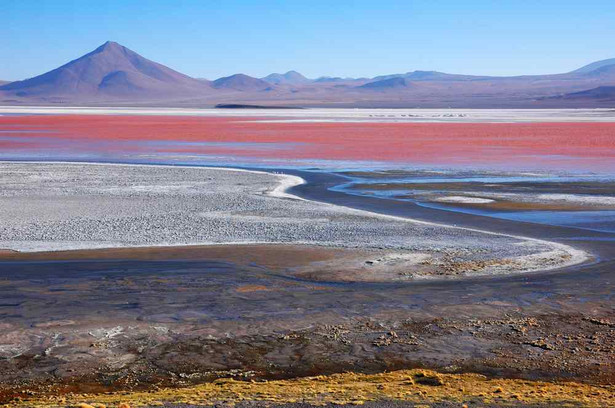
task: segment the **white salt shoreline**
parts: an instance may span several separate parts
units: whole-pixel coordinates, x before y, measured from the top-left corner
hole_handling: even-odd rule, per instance
[[[469,109],[444,108],[440,109],[384,108],[320,108],[298,109],[215,109],[181,108],[130,107],[44,106],[7,106],[0,106],[0,114],[52,114],[123,115],[217,117],[239,117],[249,121],[258,118],[261,123],[274,122],[391,122],[443,122],[466,123],[480,122],[489,123],[549,122],[615,122],[615,113],[610,108],[580,109]]]

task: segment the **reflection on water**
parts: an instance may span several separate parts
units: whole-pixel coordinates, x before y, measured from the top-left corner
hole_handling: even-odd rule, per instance
[[[333,190],[358,195],[364,195],[386,199],[411,202],[424,207],[517,221],[569,227],[604,232],[615,232],[615,209],[593,208],[574,209],[575,205],[579,206],[596,204],[600,200],[607,202],[615,195],[612,176],[588,174],[584,175],[525,173],[506,173],[407,171],[399,170],[394,172],[381,172],[351,171],[342,173],[350,182],[332,188]],[[459,198],[490,198],[490,202],[514,199],[527,199],[522,206],[535,208],[512,208],[520,201],[511,201],[510,209],[504,209],[493,206],[467,205],[434,202],[439,198],[452,196]],[[539,198],[545,199],[549,197],[561,197],[564,205],[570,205],[569,209],[561,210],[539,209],[546,204],[531,202]]]
[[[615,233],[615,211],[604,210],[596,211],[520,211],[500,212],[486,211],[478,209],[466,208],[442,205],[435,203],[416,203],[426,207],[479,215],[516,221],[538,223],[542,224],[562,226],[605,232],[611,232]]]

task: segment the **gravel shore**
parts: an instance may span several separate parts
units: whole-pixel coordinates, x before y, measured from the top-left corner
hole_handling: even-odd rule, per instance
[[[285,192],[286,188],[302,181],[298,177],[242,170],[186,167],[56,163],[6,163],[0,163],[0,248],[25,252],[124,247],[266,243],[302,244],[388,251],[388,256],[365,260],[365,267],[401,267],[400,278],[416,278],[520,272],[556,268],[585,260],[585,254],[566,245],[409,220],[299,199]]]

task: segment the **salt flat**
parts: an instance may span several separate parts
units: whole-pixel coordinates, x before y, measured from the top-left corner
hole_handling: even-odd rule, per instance
[[[401,279],[520,272],[549,269],[580,262],[587,258],[584,253],[562,244],[415,221],[299,199],[286,192],[286,188],[302,181],[297,177],[260,172],[190,167],[51,163],[6,163],[0,163],[0,248],[18,251],[47,251],[125,247],[237,244],[261,243],[268,244],[300,244],[366,250],[372,258],[362,259],[365,275],[378,270],[379,265]]]

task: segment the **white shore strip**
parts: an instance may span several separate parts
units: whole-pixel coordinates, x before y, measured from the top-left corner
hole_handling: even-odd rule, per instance
[[[557,122],[615,122],[615,111],[607,108],[585,109],[422,109],[351,108],[272,109],[215,109],[136,107],[36,106],[9,106],[0,106],[0,114],[16,115],[38,114],[57,115],[133,115],[158,116],[228,117],[263,118],[260,123],[275,122],[387,122],[443,122],[466,123],[482,122],[490,123]]]

